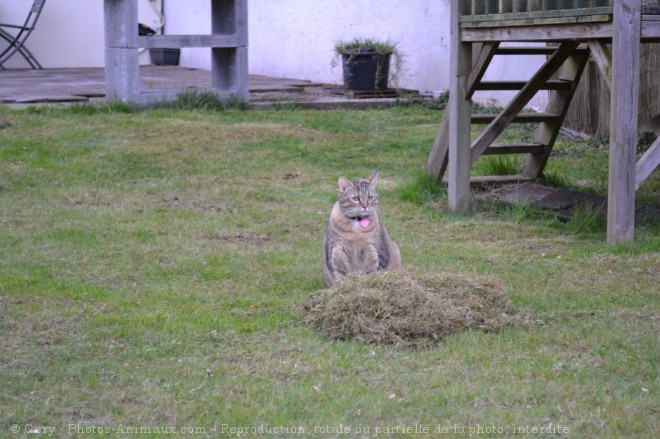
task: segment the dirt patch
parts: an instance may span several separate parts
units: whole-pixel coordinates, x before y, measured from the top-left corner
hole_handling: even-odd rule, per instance
[[[381,271],[367,275],[350,275],[343,282],[328,289],[318,291],[305,298],[300,308],[304,321],[312,328],[325,331],[331,339],[354,339],[369,343],[419,347],[436,342],[448,335],[462,330],[473,329],[496,331],[512,322],[512,304],[500,280],[493,277],[480,277],[461,274],[428,274],[420,275],[409,272],[389,272]]]

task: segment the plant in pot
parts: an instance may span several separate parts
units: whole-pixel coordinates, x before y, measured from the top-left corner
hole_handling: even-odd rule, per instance
[[[396,77],[401,68],[402,58],[396,43],[365,38],[358,38],[348,41],[341,41],[336,44],[335,51],[341,57],[344,83],[347,90],[387,90],[389,80]],[[393,56],[395,60],[392,70],[390,67]]]

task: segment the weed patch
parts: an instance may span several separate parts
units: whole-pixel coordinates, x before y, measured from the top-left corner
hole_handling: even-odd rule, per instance
[[[237,98],[233,97],[229,99],[222,99],[215,93],[211,91],[201,90],[194,88],[190,88],[185,91],[179,93],[174,101],[165,101],[158,104],[156,108],[184,111],[226,111],[231,109],[246,110],[248,105],[243,101]]]

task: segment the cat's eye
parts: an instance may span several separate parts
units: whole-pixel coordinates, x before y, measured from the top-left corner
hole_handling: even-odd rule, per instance
[[[370,201],[372,201],[374,198],[374,196],[369,196],[368,199]]]
[[[355,196],[351,198],[353,199],[351,200],[355,201],[359,201],[359,197],[357,196]]]

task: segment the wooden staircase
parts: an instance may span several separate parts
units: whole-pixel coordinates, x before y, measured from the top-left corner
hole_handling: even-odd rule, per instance
[[[518,90],[517,94],[499,114],[471,114],[471,124],[487,124],[486,128],[471,144],[470,158],[472,166],[481,155],[510,154],[527,154],[527,158],[520,174],[506,176],[472,177],[470,182],[505,182],[531,180],[541,176],[549,158],[556,139],[582,73],[589,57],[589,50],[574,41],[566,41],[555,47],[500,47],[499,42],[482,43],[473,57],[472,68],[468,78],[466,100],[470,100],[476,90]],[[481,81],[494,56],[510,56],[512,55],[546,55],[547,59],[541,68],[527,81]],[[427,163],[428,172],[441,181],[447,169],[449,145],[449,108],[444,114],[430,154]],[[532,142],[524,143],[495,143],[497,139],[511,123],[539,123]],[[548,90],[550,95],[549,102],[545,112],[536,113],[522,112],[531,99],[540,90]]]

